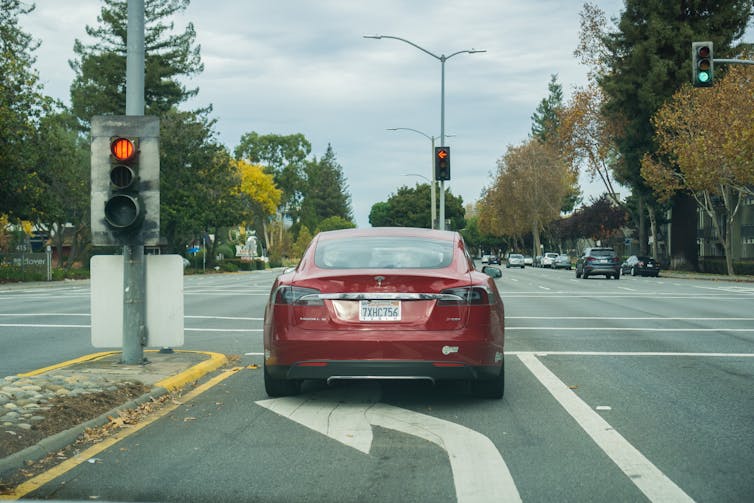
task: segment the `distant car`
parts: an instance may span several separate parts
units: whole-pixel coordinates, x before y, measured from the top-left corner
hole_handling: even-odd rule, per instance
[[[494,255],[490,255],[489,259],[488,260],[488,264],[492,265],[493,264],[500,264],[500,260],[498,256]]]
[[[526,266],[533,266],[533,260],[532,256],[526,255],[524,257],[524,262]]]
[[[484,264],[488,264],[490,259],[491,255],[483,255],[481,259],[481,263]]]
[[[627,258],[621,266],[621,272],[624,274],[629,274],[632,276],[651,276],[655,277],[659,276],[660,266],[658,262],[652,258],[647,256],[639,256],[633,255]]]
[[[603,247],[594,247],[586,249],[584,253],[577,261],[575,270],[576,278],[581,278],[586,279],[590,276],[597,275],[604,275],[608,280],[611,276],[615,279],[620,279],[621,266],[620,261],[613,248]]]
[[[566,254],[559,254],[553,263],[552,268],[557,269],[566,269],[571,270],[572,266],[570,257]]]
[[[553,252],[548,252],[543,255],[541,263],[541,266],[547,268],[552,268],[555,260],[558,256],[558,254]]]
[[[525,268],[524,256],[520,254],[509,254],[507,261],[506,268],[515,267]]]
[[[275,279],[265,308],[263,336],[264,351],[263,376],[267,395],[274,397],[298,394],[303,380],[317,380],[329,383],[341,380],[370,379],[446,381],[468,381],[475,397],[502,398],[504,391],[504,307],[493,277],[501,277],[500,268],[485,266],[487,274],[476,270],[459,233],[427,229],[382,227],[321,232],[313,238],[297,267],[286,271]]]

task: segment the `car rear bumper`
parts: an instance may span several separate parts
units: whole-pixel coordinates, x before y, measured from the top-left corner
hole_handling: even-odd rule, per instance
[[[583,269],[583,273],[589,275],[620,275],[620,266],[597,266],[585,266]]]
[[[267,365],[267,371],[271,377],[278,379],[286,379],[299,380],[309,379],[330,381],[337,380],[360,379],[418,379],[434,381],[449,380],[480,380],[493,379],[499,375],[502,361],[494,365],[476,366],[457,361],[439,361],[435,362],[402,360],[398,361],[354,360],[350,361],[338,360],[309,360],[290,365]]]

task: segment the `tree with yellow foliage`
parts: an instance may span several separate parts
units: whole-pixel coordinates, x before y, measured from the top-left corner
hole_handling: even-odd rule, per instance
[[[731,252],[731,227],[740,208],[746,197],[754,195],[754,154],[752,144],[754,137],[754,69],[748,66],[730,66],[725,76],[717,81],[713,88],[694,88],[686,83],[653,117],[659,156],[644,155],[641,174],[661,200],[669,200],[675,193],[684,192],[692,195],[700,209],[709,216],[725,253],[728,274],[734,274]]]
[[[261,228],[267,248],[273,247],[273,237],[269,226],[271,219],[275,214],[282,198],[282,191],[275,186],[273,175],[266,173],[263,166],[256,164],[252,164],[244,160],[234,160],[233,163],[239,171],[241,182],[239,189],[245,200],[248,211],[248,221]]]

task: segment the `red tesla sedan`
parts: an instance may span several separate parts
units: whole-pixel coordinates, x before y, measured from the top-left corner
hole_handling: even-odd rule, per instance
[[[476,271],[462,238],[457,232],[412,228],[368,228],[322,232],[313,239],[297,267],[280,275],[273,284],[264,317],[264,377],[268,396],[283,396],[299,393],[302,380],[385,379],[468,380],[475,396],[501,399],[504,392],[503,348],[504,344],[504,306],[491,274],[500,277],[500,268],[485,267],[489,274]]]

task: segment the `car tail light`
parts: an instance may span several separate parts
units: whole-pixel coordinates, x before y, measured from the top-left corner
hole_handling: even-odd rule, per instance
[[[456,297],[458,299],[450,298],[443,298],[438,301],[438,305],[456,305],[460,304],[477,305],[488,305],[494,303],[494,297],[486,286],[481,285],[477,286],[461,287],[444,290],[442,294]]]
[[[595,259],[596,258],[590,256],[586,258],[586,261],[589,262],[593,262]]]
[[[292,305],[298,305],[319,306],[324,305],[323,299],[319,298],[320,291],[315,289],[292,286],[282,286],[277,289],[275,296],[275,304]]]

